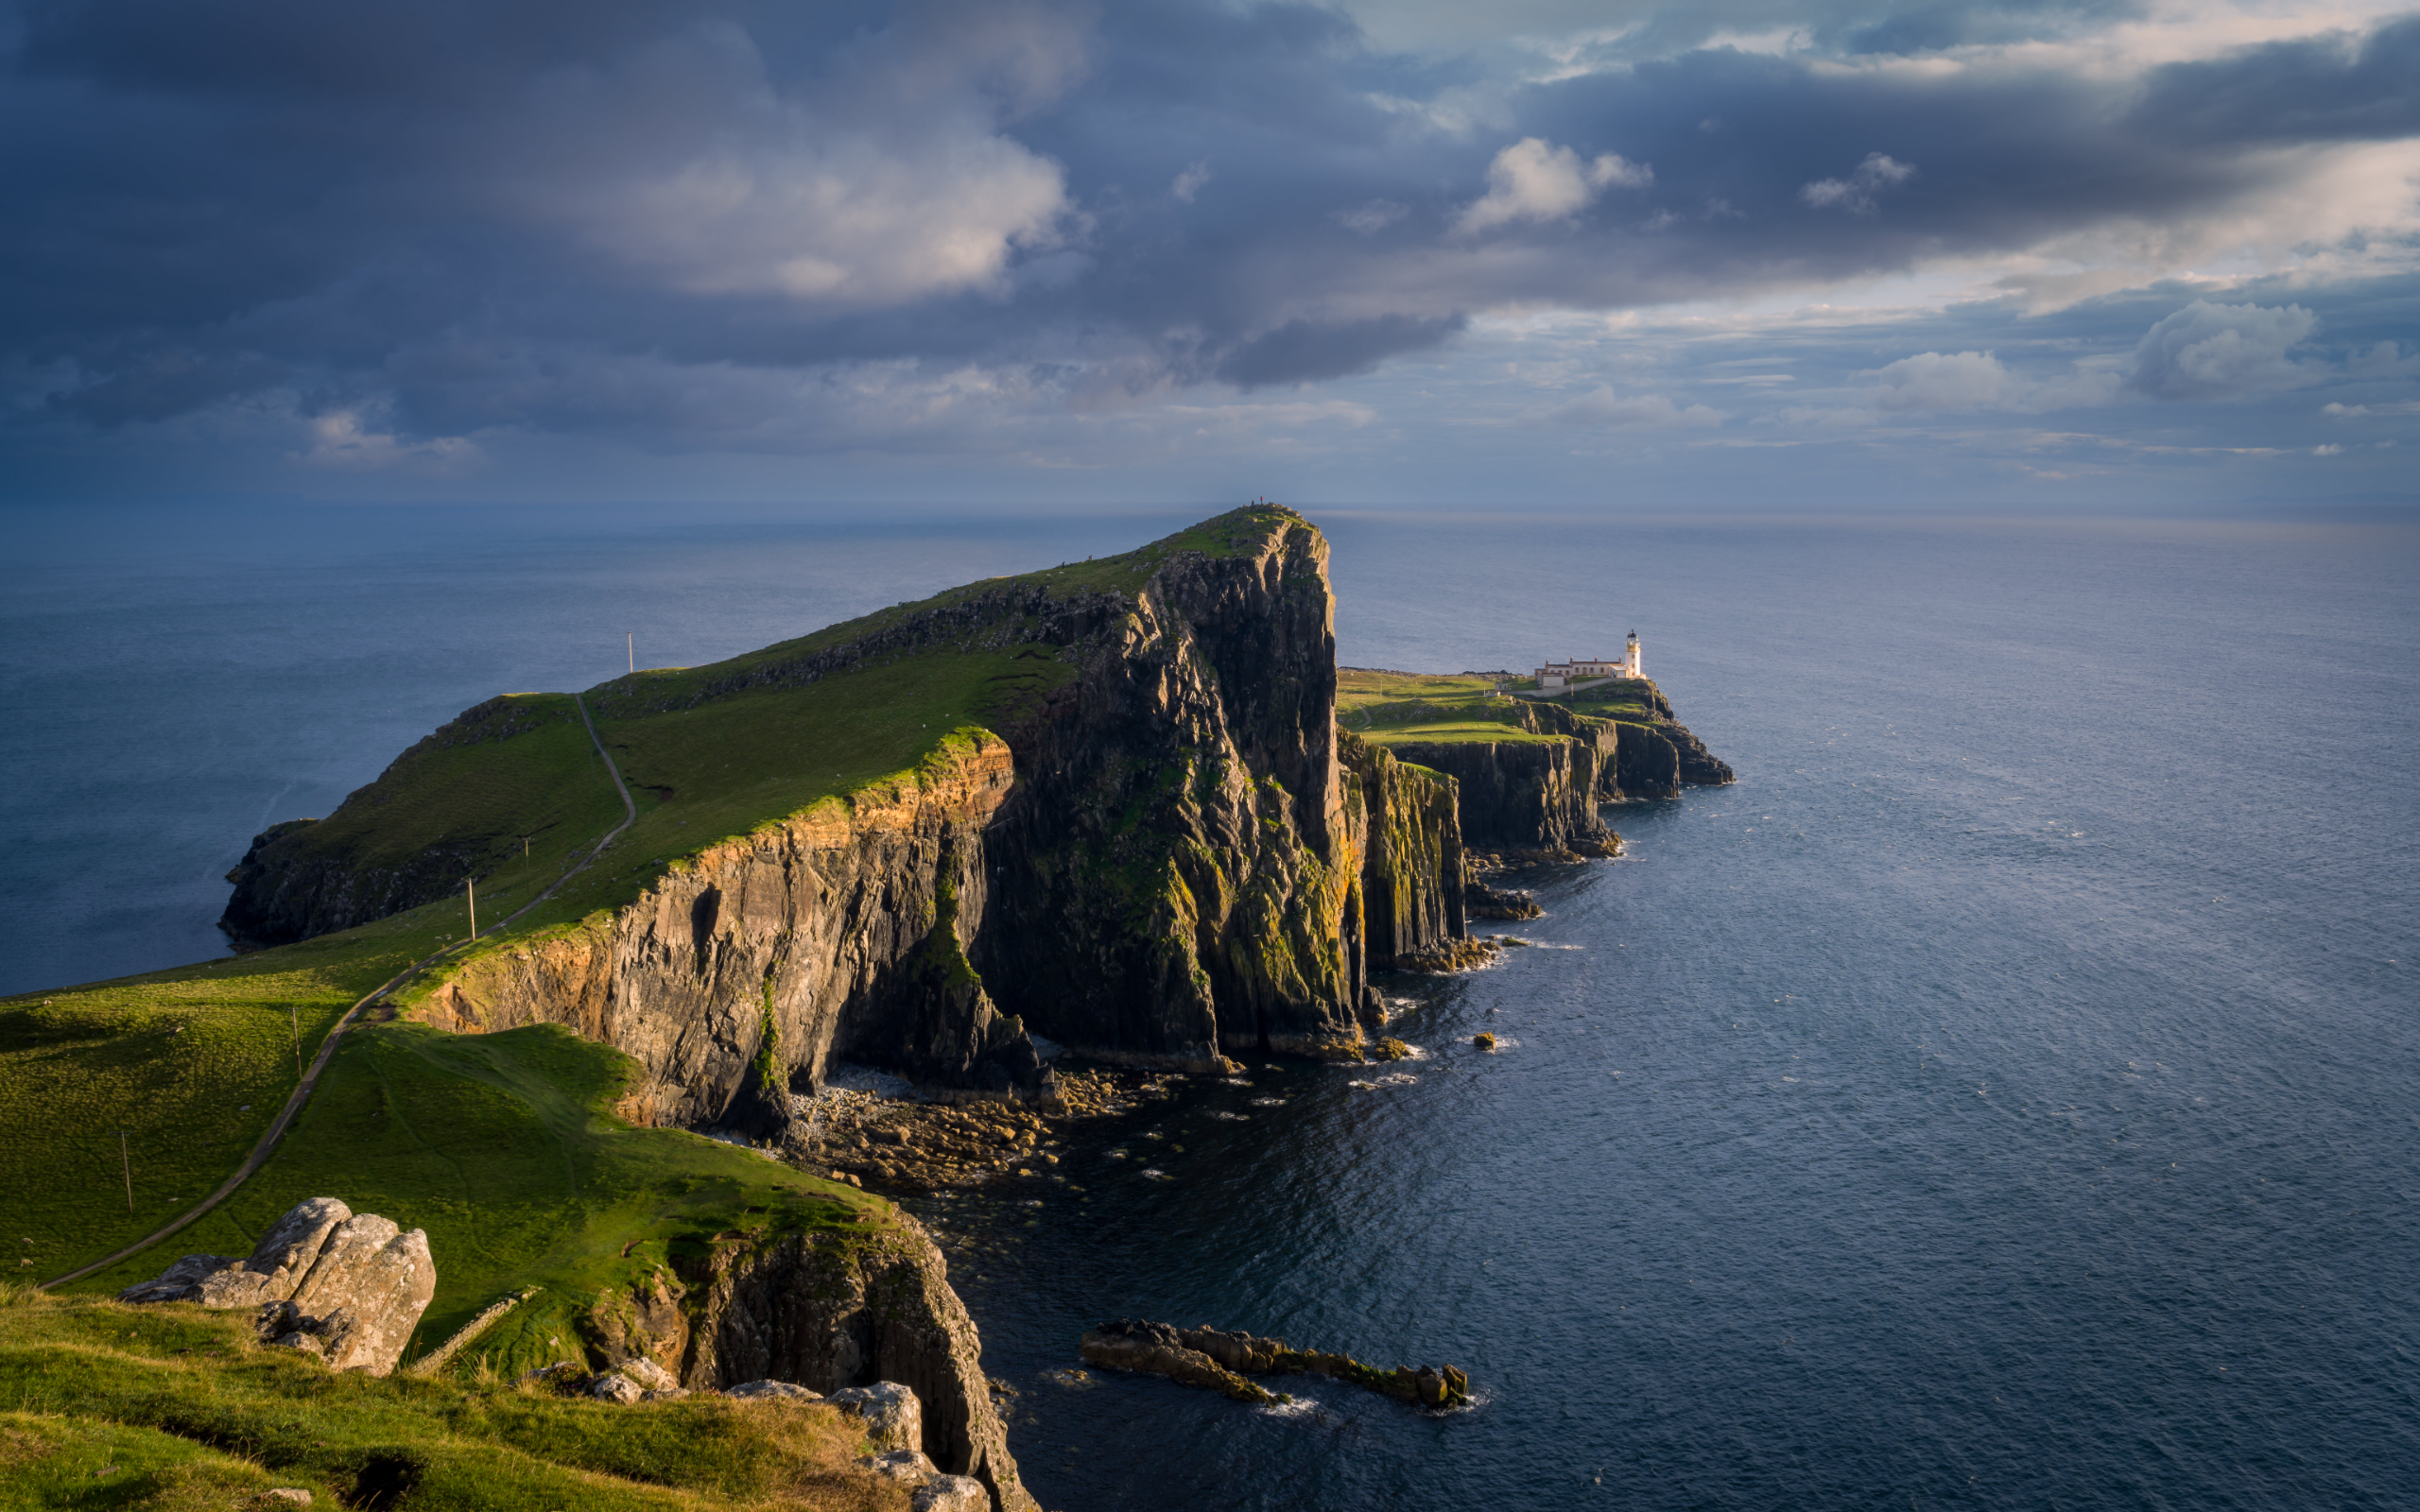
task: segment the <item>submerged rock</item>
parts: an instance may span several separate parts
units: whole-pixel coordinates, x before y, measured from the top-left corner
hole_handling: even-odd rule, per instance
[[[125,1289],[120,1300],[137,1303],[189,1301],[215,1308],[258,1307],[261,1336],[320,1356],[332,1368],[385,1375],[392,1371],[434,1293],[435,1270],[424,1230],[402,1231],[394,1222],[375,1214],[354,1214],[340,1199],[320,1196],[299,1204],[277,1222],[247,1259],[186,1255],[155,1280]]]

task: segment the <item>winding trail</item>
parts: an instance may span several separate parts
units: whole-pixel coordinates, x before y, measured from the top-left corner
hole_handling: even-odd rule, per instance
[[[410,964],[355,1002],[323,1039],[303,1077],[243,1163],[215,1192],[156,1231],[105,1258],[37,1285],[45,1290],[94,1275],[164,1240],[202,1217],[228,1198],[267,1161],[318,1085],[345,1032],[364,1010],[424,969],[469,947],[479,936],[475,934]],[[606,750],[579,695],[573,694],[576,709],[625,806],[626,817],[544,890],[480,935],[491,935],[503,930],[550,898],[601,854],[638,816],[633,799],[613,758]]]

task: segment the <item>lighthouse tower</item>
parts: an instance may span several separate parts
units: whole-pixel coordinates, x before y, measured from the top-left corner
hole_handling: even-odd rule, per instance
[[[1625,648],[1621,676],[1627,679],[1642,679],[1640,644],[1638,634],[1634,630],[1629,634]]]

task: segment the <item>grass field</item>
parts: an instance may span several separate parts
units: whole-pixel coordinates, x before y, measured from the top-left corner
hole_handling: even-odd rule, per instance
[[[329,1028],[358,997],[463,929],[458,904],[440,904],[283,950],[0,1001],[0,1236],[14,1255],[5,1267],[16,1279],[55,1277],[144,1236],[216,1188],[255,1143],[297,1082],[297,1057],[306,1064]],[[130,1211],[125,1175],[132,1172]]]
[[[417,1512],[707,1512],[742,1508],[906,1509],[908,1495],[852,1469],[867,1446],[850,1420],[828,1409],[735,1402],[717,1397],[624,1407],[491,1383],[332,1374],[317,1362],[254,1341],[247,1316],[180,1305],[136,1309],[93,1298],[58,1298],[0,1286],[0,1505],[16,1508],[105,1508],[169,1512],[292,1503],[251,1500],[273,1486],[310,1490],[318,1506],[387,1506],[405,1495]]]
[[[1341,725],[1376,745],[1478,742],[1551,743],[1564,737],[1532,733],[1516,727],[1522,712],[1516,702],[1493,696],[1494,682],[1490,679],[1339,668],[1338,718]]]
[[[490,1302],[528,1285],[545,1288],[486,1332],[448,1368],[472,1370],[482,1361],[510,1374],[579,1354],[568,1321],[588,1309],[600,1290],[634,1281],[705,1235],[750,1228],[868,1230],[857,1215],[890,1211],[880,1199],[801,1174],[753,1152],[681,1130],[631,1127],[608,1111],[635,1068],[627,1057],[550,1024],[480,1036],[453,1036],[405,1022],[357,1029],[344,1043],[312,1100],[271,1160],[227,1202],[165,1245],[64,1290],[105,1295],[159,1273],[178,1253],[247,1254],[264,1230],[297,1201],[325,1194],[429,1233],[439,1289],[406,1358],[436,1346]]]

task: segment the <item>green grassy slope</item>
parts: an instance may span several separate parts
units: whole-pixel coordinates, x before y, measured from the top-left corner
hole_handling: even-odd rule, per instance
[[[1488,742],[1551,743],[1564,737],[1530,733],[1511,723],[1520,717],[1516,704],[1491,696],[1492,679],[1446,675],[1428,675],[1340,668],[1339,722],[1374,744]]]
[[[293,1203],[325,1194],[429,1233],[439,1288],[406,1358],[441,1342],[492,1300],[529,1285],[546,1288],[490,1330],[450,1369],[483,1360],[510,1373],[579,1354],[569,1318],[586,1312],[601,1288],[625,1286],[707,1235],[740,1228],[866,1230],[859,1214],[880,1218],[889,1205],[841,1185],[812,1178],[750,1151],[681,1130],[631,1127],[609,1111],[636,1067],[621,1054],[548,1024],[481,1036],[452,1036],[401,1022],[349,1035],[319,1091],[271,1160],[229,1201],[163,1246],[65,1289],[74,1294],[108,1294],[156,1274],[178,1253],[242,1254]]]
[[[247,1317],[182,1305],[135,1309],[102,1300],[56,1298],[0,1287],[0,1504],[9,1508],[116,1508],[173,1512],[291,1503],[254,1499],[272,1486],[310,1490],[317,1505],[389,1506],[379,1488],[400,1489],[414,1512],[712,1512],[741,1508],[905,1509],[907,1493],[852,1469],[866,1443],[837,1412],[712,1399],[618,1407],[488,1383],[333,1375],[317,1363],[253,1340]]]
[[[0,1002],[0,1238],[12,1252],[0,1275],[47,1280],[139,1239],[216,1189],[256,1143],[297,1082],[296,1028],[305,1064],[337,1020],[360,996],[464,928],[458,902],[402,914],[354,931],[261,954]],[[133,1175],[130,1211],[123,1173],[130,1162]],[[123,1160],[117,1129],[127,1129]]]
[[[506,696],[507,716],[530,727],[509,738],[431,748],[437,736],[401,756],[367,793],[348,802],[306,832],[310,852],[343,856],[359,868],[403,869],[440,850],[448,879],[469,870],[479,878],[481,919],[498,920],[555,881],[567,866],[623,817],[622,803],[568,694],[520,694]]]

